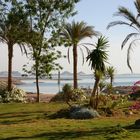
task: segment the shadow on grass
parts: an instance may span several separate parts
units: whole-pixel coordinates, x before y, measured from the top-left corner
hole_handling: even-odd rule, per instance
[[[139,131],[140,133],[140,126],[138,126],[134,124],[133,125],[125,126],[124,129],[131,131],[129,132],[134,132]]]
[[[58,111],[57,112],[50,115],[46,115],[45,114],[46,118],[50,119],[54,119],[63,118],[68,119],[69,117],[69,110],[67,109],[62,109]]]
[[[0,138],[0,140],[22,140],[29,139],[27,140],[42,139],[52,140],[69,139],[73,139],[77,138],[81,139],[82,137],[86,137],[87,139],[92,137],[92,138],[96,137],[97,139],[97,137],[102,138],[106,140],[115,140],[121,137],[124,138],[129,137],[129,132],[133,131],[137,131],[137,130],[139,131],[140,129],[136,129],[136,127],[134,130],[134,126],[130,126],[122,127],[129,131],[127,136],[127,133],[123,135],[120,135],[121,132],[120,132],[116,134],[117,133],[113,131],[111,131],[116,129],[116,126],[111,126],[109,127],[104,127],[100,128],[96,127],[94,129],[90,130],[83,130],[79,131],[75,130],[71,131],[64,131],[54,132],[50,132],[42,133],[30,136],[29,137],[25,136],[21,136],[17,137],[19,136],[4,138]]]
[[[79,139],[83,137],[87,137],[92,136],[92,137],[97,136],[101,136],[101,134],[104,138],[106,136],[107,132],[111,130],[113,128],[111,127],[105,127],[103,128],[94,128],[93,130],[85,131],[87,130],[83,131],[72,131],[56,132],[50,132],[42,133],[27,137],[26,136],[16,137],[12,137],[1,139],[0,140],[16,140],[33,139],[33,140],[38,138],[42,139],[53,140],[68,139],[72,139],[79,138]]]
[[[0,114],[0,124],[4,125],[19,124],[19,123],[22,124],[20,123],[30,122],[37,119],[44,119],[45,117],[44,113],[45,114],[47,115],[47,112],[43,111],[37,111],[35,112],[24,112],[12,113],[8,113]]]

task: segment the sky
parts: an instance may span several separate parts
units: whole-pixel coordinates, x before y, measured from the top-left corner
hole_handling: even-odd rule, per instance
[[[107,25],[111,22],[119,19],[121,19],[113,16],[113,15],[117,10],[119,6],[123,6],[127,7],[132,11],[135,13],[134,1],[132,0],[81,0],[76,6],[75,8],[78,12],[78,14],[70,19],[70,23],[72,20],[79,21],[83,21],[87,23],[87,25],[94,26],[95,30],[100,32],[108,38],[110,46],[108,49],[109,57],[109,65],[114,66],[117,74],[131,73],[128,67],[127,66],[126,60],[128,44],[127,44],[123,50],[121,50],[121,44],[126,35],[134,31],[129,28],[124,26],[119,26],[113,27],[108,30],[106,30]],[[29,60],[25,57],[27,56],[22,56],[20,52],[19,47],[15,46],[14,49],[13,67],[13,71],[17,71],[22,72],[22,66],[28,62]],[[131,64],[134,73],[140,73],[140,64],[139,57],[140,47],[135,47],[133,53],[132,51],[131,60]],[[7,71],[7,47],[2,44],[0,44],[0,71]],[[86,73],[92,73],[91,69],[87,62],[83,65],[82,64],[82,58],[79,50],[78,55],[78,72],[82,71]],[[71,58],[71,62],[69,65],[68,60],[63,58],[57,61],[62,65],[64,71],[68,71],[72,72],[73,68],[72,57],[72,49],[70,54]],[[84,42],[88,42],[95,43],[97,39],[95,37],[91,39],[86,39],[82,41]],[[67,49],[62,47],[61,49],[62,53],[66,55],[67,53]],[[86,58],[86,54],[85,52],[85,56]]]

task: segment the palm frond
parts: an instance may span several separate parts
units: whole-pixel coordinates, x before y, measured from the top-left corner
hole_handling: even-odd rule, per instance
[[[108,30],[109,28],[117,25],[125,25],[133,28],[138,31],[139,31],[137,28],[130,23],[125,22],[121,21],[112,21],[114,22],[110,22],[107,27]]]
[[[132,50],[133,45],[137,46],[136,45],[135,42],[140,40],[140,39],[136,39],[132,41],[129,46],[127,52],[127,64],[129,68],[131,71],[132,72],[133,72],[132,68],[130,64],[130,53]]]
[[[27,57],[28,55],[28,53],[26,47],[24,43],[19,43],[21,44],[18,44],[20,48],[22,55],[25,54]]]
[[[124,7],[119,7],[118,12],[113,15],[118,16],[119,16],[123,17],[127,20],[131,22],[131,24],[133,24],[139,29],[140,28],[140,24],[139,21],[136,20],[136,17],[131,11]]]
[[[84,45],[79,45],[82,46],[86,49],[88,55],[90,52],[89,48],[85,45],[83,44]]]
[[[138,13],[138,16],[140,16],[140,1],[138,0],[136,0],[134,3]]]
[[[88,56],[87,57],[87,61],[89,61],[89,65],[91,65],[91,69],[98,70],[104,72],[105,72],[105,63],[107,62],[108,56],[107,51],[105,50],[108,43],[107,39],[105,37],[101,36],[102,37],[98,38],[98,40],[96,44],[96,48],[90,52]]]
[[[70,63],[70,47],[69,47],[67,53],[68,59],[69,65]]]
[[[139,35],[140,35],[139,33],[131,33],[129,34],[128,34],[122,43],[121,47],[123,50],[123,48],[126,44],[130,38],[134,36],[135,37]]]
[[[81,47],[80,48],[81,53],[82,55],[82,60],[83,58],[82,66],[84,63],[84,53]]]

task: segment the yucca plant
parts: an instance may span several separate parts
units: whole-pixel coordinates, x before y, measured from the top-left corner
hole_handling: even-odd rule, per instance
[[[92,70],[94,70],[95,81],[93,90],[91,95],[90,102],[90,106],[96,109],[97,109],[98,105],[98,88],[100,80],[103,76],[104,75],[106,70],[105,63],[107,62],[108,56],[106,49],[109,45],[108,44],[108,40],[104,36],[100,36],[102,37],[99,37],[97,43],[93,46],[95,46],[95,49],[91,51],[87,57],[87,61],[89,61],[89,65],[90,65]],[[97,95],[97,99],[95,104],[94,101],[96,94]]]

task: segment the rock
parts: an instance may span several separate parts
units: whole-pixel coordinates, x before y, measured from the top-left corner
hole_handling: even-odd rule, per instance
[[[70,111],[70,118],[75,119],[88,119],[98,117],[100,116],[96,110],[91,109],[83,107],[75,107],[76,108],[72,108]]]

